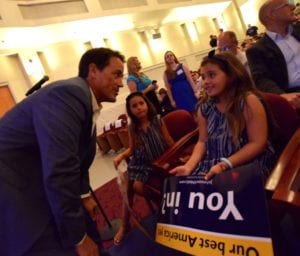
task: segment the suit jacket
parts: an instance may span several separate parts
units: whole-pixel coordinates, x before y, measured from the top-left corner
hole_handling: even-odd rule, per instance
[[[286,62],[282,53],[278,46],[275,43],[266,33],[265,35],[246,51],[249,66],[255,83],[258,88],[263,91],[267,92],[278,93],[278,94],[283,93],[288,90],[289,81],[288,78],[288,72]],[[299,30],[300,24],[293,25],[293,31],[292,35],[300,42],[300,32]]]
[[[21,255],[30,248],[43,232],[50,221],[55,221],[59,236],[63,247],[71,247],[80,241],[86,231],[84,213],[80,195],[89,192],[89,182],[88,169],[94,157],[96,148],[95,137],[91,135],[92,127],[92,106],[91,95],[88,85],[84,79],[78,77],[70,79],[54,82],[26,98],[6,114],[0,121],[0,255]]]

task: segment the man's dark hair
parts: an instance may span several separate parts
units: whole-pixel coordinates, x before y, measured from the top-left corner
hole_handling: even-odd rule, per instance
[[[99,70],[103,70],[109,63],[110,59],[113,57],[119,58],[123,63],[125,62],[125,58],[120,52],[112,50],[113,49],[106,48],[100,47],[102,48],[94,48],[87,51],[83,54],[79,63],[79,71],[78,76],[83,78],[87,78],[89,69],[89,64],[93,63],[97,66]]]

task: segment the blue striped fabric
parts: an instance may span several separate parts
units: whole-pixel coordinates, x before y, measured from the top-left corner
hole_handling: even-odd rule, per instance
[[[166,143],[162,137],[161,132],[161,121],[159,116],[157,116],[152,123],[148,128],[147,133],[142,130],[137,134],[132,136],[139,136],[143,143],[143,147],[139,147],[134,149],[133,155],[128,165],[128,176],[130,180],[138,180],[143,182],[147,181],[149,177],[149,173],[151,170],[151,164],[153,160],[157,158],[165,151],[167,147]]]
[[[194,170],[193,174],[196,175],[202,172],[207,173],[212,166],[219,162],[221,157],[228,157],[237,151],[247,143],[248,141],[246,130],[243,131],[239,141],[240,146],[236,147],[233,143],[229,125],[224,113],[220,112],[217,108],[213,100],[207,102],[200,105],[200,109],[203,116],[207,119],[208,131],[208,139],[206,143],[206,153],[203,160],[199,163],[198,167]],[[250,162],[257,162],[259,165],[263,174],[266,175],[268,174],[274,163],[274,151],[273,147],[269,144],[268,148],[260,155]],[[240,104],[243,106],[243,103]]]

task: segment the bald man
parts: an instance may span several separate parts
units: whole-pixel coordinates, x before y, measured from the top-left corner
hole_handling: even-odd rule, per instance
[[[276,93],[287,99],[293,107],[300,109],[300,24],[294,12],[295,8],[295,5],[289,3],[285,0],[271,0],[264,3],[259,10],[259,19],[266,29],[266,34],[250,48],[246,52],[247,57],[252,76],[258,88],[263,91]]]
[[[219,51],[226,51],[230,52],[235,55],[237,59],[239,59],[242,64],[248,69],[248,65],[247,58],[244,52],[241,51],[238,46],[238,41],[236,35],[233,31],[225,31],[221,36],[220,34],[218,46]]]

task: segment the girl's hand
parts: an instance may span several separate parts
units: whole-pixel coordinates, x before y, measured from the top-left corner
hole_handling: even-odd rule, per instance
[[[185,165],[181,165],[181,166],[176,167],[169,171],[169,175],[170,174],[177,176],[187,176],[191,174],[192,170],[188,169]]]
[[[120,163],[123,159],[122,153],[121,155],[117,155],[113,160],[113,162],[115,169],[117,169]]]
[[[176,104],[174,100],[170,102],[173,108],[176,108]]]
[[[209,180],[215,176],[216,175],[224,171],[225,170],[221,163],[219,163],[211,167],[211,169],[209,171],[204,177],[205,180]]]

